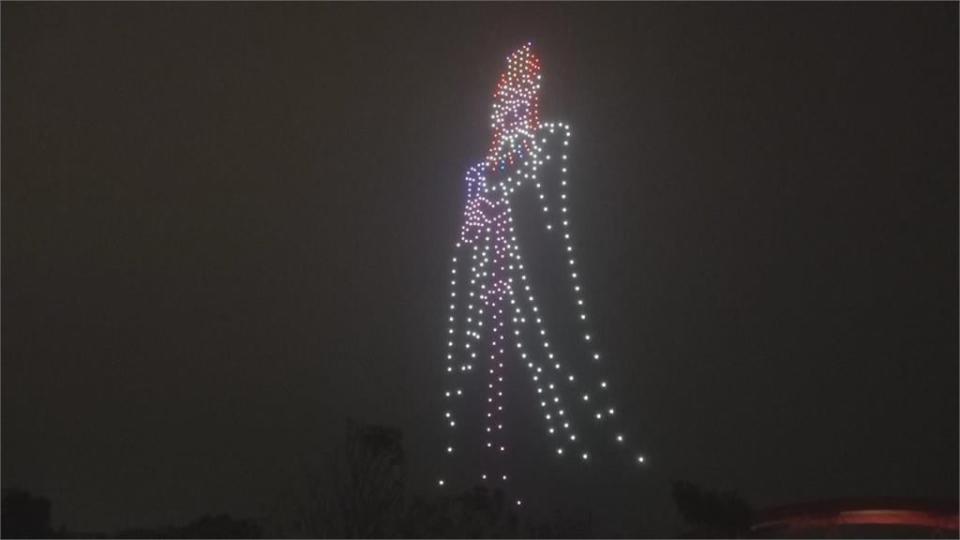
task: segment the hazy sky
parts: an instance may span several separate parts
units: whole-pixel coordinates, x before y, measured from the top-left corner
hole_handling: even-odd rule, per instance
[[[55,523],[93,531],[185,521],[208,511],[254,516],[340,436],[346,416],[404,428],[414,479],[439,449],[445,276],[462,209],[464,169],[487,149],[490,98],[507,53],[531,39],[543,62],[543,116],[574,125],[572,212],[584,282],[612,378],[629,390],[620,401],[652,460],[644,489],[668,500],[667,482],[678,478],[740,493],[757,506],[857,495],[955,496],[958,479],[958,104],[957,4],[624,4],[588,5],[102,4],[2,4],[2,486],[19,486],[51,498]],[[518,447],[543,437],[533,430],[515,435]],[[621,485],[616,497],[647,504]]]

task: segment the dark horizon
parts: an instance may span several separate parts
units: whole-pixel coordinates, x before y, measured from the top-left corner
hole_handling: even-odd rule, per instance
[[[620,404],[650,458],[645,474],[586,493],[628,512],[637,505],[672,521],[669,482],[683,479],[711,489],[735,491],[758,508],[835,498],[884,496],[958,498],[958,97],[958,3],[489,5],[303,4],[98,4],[2,3],[2,483],[50,498],[55,522],[83,532],[180,524],[205,514],[257,517],[340,439],[346,417],[402,429],[413,490],[430,492],[429,468],[442,446],[441,386],[447,264],[463,213],[463,173],[488,149],[491,96],[507,53],[533,41],[543,68],[542,118],[573,124],[571,214],[588,301]],[[542,433],[534,430],[514,434],[518,447],[540,448]]]

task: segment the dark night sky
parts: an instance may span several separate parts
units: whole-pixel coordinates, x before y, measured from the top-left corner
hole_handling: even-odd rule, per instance
[[[958,4],[498,5],[2,4],[2,486],[20,486],[52,498],[55,523],[100,530],[183,521],[209,511],[254,516],[317,453],[335,444],[347,415],[404,428],[414,472],[433,457],[438,439],[446,262],[460,220],[463,171],[486,150],[491,93],[507,53],[532,39],[544,65],[543,116],[573,124],[573,221],[588,296],[613,377],[630,389],[620,407],[646,439],[653,486],[666,498],[666,481],[679,478],[739,492],[757,505],[856,495],[956,496],[958,480]]]

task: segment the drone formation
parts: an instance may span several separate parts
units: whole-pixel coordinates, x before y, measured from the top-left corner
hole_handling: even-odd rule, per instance
[[[600,372],[602,358],[591,329],[572,239],[568,202],[570,126],[559,122],[540,122],[538,97],[541,85],[540,63],[528,43],[507,57],[507,69],[501,76],[495,92],[492,116],[493,140],[485,160],[467,170],[464,220],[451,262],[445,360],[444,417],[448,439],[443,452],[451,458],[473,456],[480,465],[470,482],[509,482],[508,406],[518,401],[505,398],[507,366],[522,365],[540,407],[545,437],[549,438],[557,459],[591,460],[590,442],[581,429],[584,422],[623,449],[634,463],[644,464],[644,457],[631,449],[611,397],[611,385]],[[582,351],[565,359],[551,341],[546,314],[539,305],[518,243],[513,197],[522,187],[534,187],[546,235],[555,237],[562,253],[564,268],[571,290],[577,328],[564,328],[563,332],[576,332]],[[450,478],[437,478],[437,485],[445,486]],[[553,182],[546,182],[547,172],[555,173]]]

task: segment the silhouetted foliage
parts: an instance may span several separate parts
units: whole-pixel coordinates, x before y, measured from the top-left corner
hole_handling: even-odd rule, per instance
[[[2,499],[2,538],[44,538],[53,536],[53,532],[50,526],[51,508],[50,501],[45,498],[32,495],[26,491],[14,489],[4,489]]]
[[[590,530],[590,519],[560,519],[554,524],[533,524],[522,519],[519,510],[505,492],[477,486],[458,494],[440,494],[407,500],[404,456],[401,431],[392,428],[348,422],[343,446],[331,455],[321,473],[307,475],[304,489],[280,502],[279,509],[268,522],[271,526],[268,536],[288,537],[383,538],[514,538],[537,537],[587,537]]]
[[[530,536],[521,529],[520,520],[504,493],[499,489],[490,491],[486,486],[477,486],[456,496],[440,497],[431,501],[420,498],[416,499],[406,510],[399,532],[402,537],[449,538],[512,538]]]
[[[348,420],[345,440],[342,446],[329,456],[324,468],[319,474],[309,474],[303,490],[288,503],[292,507],[285,510],[291,513],[276,523],[278,535],[301,537],[377,538],[394,536],[403,512],[405,458],[402,443],[402,431],[378,425],[363,425]]]
[[[318,474],[305,475],[305,489],[280,503],[280,511],[264,522],[236,519],[224,514],[203,516],[185,525],[173,525],[156,528],[131,528],[114,533],[87,533],[50,528],[51,501],[20,490],[3,490],[3,538],[258,538],[264,534],[260,524],[270,527],[267,537],[340,538],[583,538],[592,536],[590,515],[567,511],[546,522],[534,522],[501,490],[479,485],[459,493],[433,491],[434,495],[407,500],[403,442],[401,430],[377,425],[363,425],[350,421],[347,425],[344,439]]]
[[[165,527],[157,529],[127,529],[116,534],[115,538],[260,538],[260,526],[252,521],[233,518],[225,514],[220,514],[215,516],[207,515],[203,516],[185,525]]]
[[[254,522],[247,520],[238,520],[223,514],[218,515],[205,515],[183,526],[173,526],[156,529],[135,529],[123,530],[116,534],[115,538],[169,538],[173,539],[190,538],[215,539],[238,538],[260,538],[261,534],[260,527]]]
[[[528,524],[528,536],[532,538],[591,538],[596,536],[593,527],[593,520],[590,512],[578,513],[563,512],[556,515],[549,521],[532,523]]]
[[[751,507],[734,492],[717,492],[705,491],[693,484],[686,482],[675,482],[673,486],[673,496],[679,512],[683,518],[693,529],[688,536],[701,537],[742,537],[748,534],[752,516]]]

